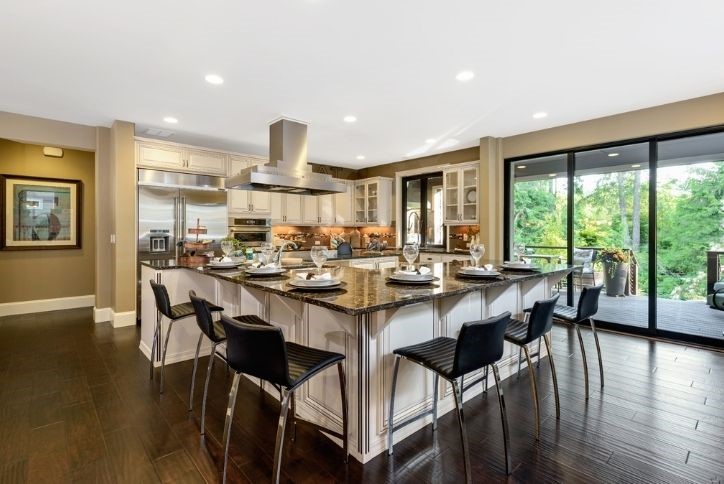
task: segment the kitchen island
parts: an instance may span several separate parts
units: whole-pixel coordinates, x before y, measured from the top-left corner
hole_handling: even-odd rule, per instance
[[[240,270],[214,270],[189,268],[157,261],[143,264],[143,282],[151,279],[164,283],[174,304],[188,300],[188,290],[193,289],[199,295],[224,308],[229,315],[254,314],[282,329],[287,340],[344,354],[350,406],[349,443],[350,453],[363,464],[386,449],[387,415],[395,348],[425,341],[437,336],[456,337],[463,322],[481,319],[507,311],[520,316],[524,308],[549,295],[557,282],[573,269],[569,265],[543,264],[538,272],[506,272],[497,279],[482,281],[461,280],[455,276],[459,266],[453,263],[437,263],[428,265],[438,280],[429,286],[415,287],[393,284],[385,281],[392,269],[371,270],[348,267],[337,268],[343,285],[339,290],[320,292],[303,292],[291,289],[287,284],[289,277],[248,277]],[[451,388],[442,381],[437,395],[433,395],[432,375],[418,366],[402,363],[396,396],[395,420],[400,420],[432,406],[433,398],[437,399],[440,416],[454,408]],[[301,417],[331,428],[341,429],[341,403],[336,372],[329,370],[306,384],[297,395],[297,412]],[[169,345],[167,364],[193,358],[199,333],[194,320],[175,324]],[[143,284],[142,305],[142,337],[140,349],[149,358],[156,313],[152,292],[147,282]],[[517,348],[506,345],[505,353],[499,365],[503,379],[517,368]],[[429,417],[415,422],[394,434],[397,442],[432,421]],[[482,385],[465,393],[467,399],[482,391]],[[474,379],[480,374],[469,374],[465,379]],[[275,393],[268,384],[267,389],[276,397]]]

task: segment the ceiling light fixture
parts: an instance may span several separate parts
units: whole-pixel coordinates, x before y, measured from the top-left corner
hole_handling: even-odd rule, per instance
[[[471,80],[475,77],[475,74],[471,71],[465,70],[467,71],[463,71],[459,72],[456,76],[456,79],[461,82],[467,82]]]
[[[632,164],[631,167],[634,168],[638,168],[642,166],[639,164]]]
[[[551,177],[555,177],[557,175],[554,173],[552,173],[547,176]]]
[[[356,158],[358,160],[364,160],[365,158],[365,156],[363,155],[357,155]]]
[[[611,153],[608,153],[607,157],[615,157],[619,156],[619,153],[615,152]]]
[[[163,118],[163,121],[170,124],[176,124],[178,123],[178,119],[174,117],[170,116],[167,116]]]
[[[353,123],[357,121],[357,117],[353,115],[348,115],[344,117],[343,120],[348,123]]]
[[[224,80],[222,77],[216,74],[207,74],[205,77],[205,81],[210,84],[215,85],[219,85],[223,84]]]
[[[522,169],[524,169],[528,166],[524,165],[520,165],[515,168]]]
[[[542,119],[548,116],[548,112],[544,112],[540,111],[542,112],[537,112],[532,115],[533,118],[536,119]]]

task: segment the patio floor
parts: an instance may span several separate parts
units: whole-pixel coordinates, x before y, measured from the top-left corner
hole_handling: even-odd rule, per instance
[[[712,309],[703,301],[687,301],[659,298],[657,312],[657,328],[664,330],[724,340],[724,311]],[[599,311],[594,319],[640,327],[648,327],[648,296],[611,297],[602,293],[599,300]],[[579,294],[576,290],[574,301],[578,300]]]

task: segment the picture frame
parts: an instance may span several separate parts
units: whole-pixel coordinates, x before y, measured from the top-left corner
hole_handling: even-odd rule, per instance
[[[60,179],[0,174],[0,251],[78,249],[82,248],[82,182],[78,180]]]

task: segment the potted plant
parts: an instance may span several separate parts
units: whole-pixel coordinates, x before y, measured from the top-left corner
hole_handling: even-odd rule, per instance
[[[605,284],[606,288],[606,295],[611,296],[624,296],[627,281],[629,273],[630,262],[629,253],[619,248],[606,248],[601,251],[600,259],[603,263]]]

